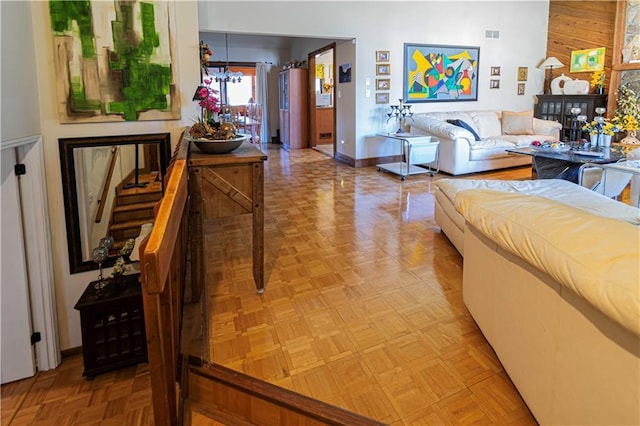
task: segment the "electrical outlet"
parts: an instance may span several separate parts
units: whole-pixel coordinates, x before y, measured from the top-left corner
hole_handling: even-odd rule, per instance
[[[371,84],[371,79],[370,77],[366,77],[365,80],[365,84],[366,86],[370,86]]]
[[[370,89],[366,89],[365,92],[365,96],[366,98],[370,98],[371,96],[371,91]]]

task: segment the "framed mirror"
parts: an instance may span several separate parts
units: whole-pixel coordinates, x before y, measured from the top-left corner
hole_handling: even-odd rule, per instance
[[[119,251],[124,242],[139,235],[142,224],[152,222],[154,206],[164,193],[164,178],[171,154],[170,133],[71,138],[59,138],[59,144],[70,270],[71,274],[100,268],[92,259],[92,252],[99,244],[102,237],[112,236],[115,242],[102,266],[111,267],[119,256]]]

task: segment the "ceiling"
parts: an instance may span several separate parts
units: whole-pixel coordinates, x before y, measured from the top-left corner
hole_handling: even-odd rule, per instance
[[[293,44],[294,37],[269,35],[228,33],[228,44],[230,48],[245,47],[249,46],[257,48],[270,49],[290,49]],[[206,38],[207,42],[213,47],[219,47],[218,48],[225,46],[225,33],[207,32],[201,32],[201,38]]]
[[[290,49],[296,39],[311,37],[297,37],[278,35],[250,34],[245,33],[227,33],[228,37],[228,48],[249,47],[267,49]],[[200,31],[200,38],[205,40],[213,48],[220,48],[225,46],[225,33],[215,32],[206,32]],[[330,43],[336,39],[325,39]]]

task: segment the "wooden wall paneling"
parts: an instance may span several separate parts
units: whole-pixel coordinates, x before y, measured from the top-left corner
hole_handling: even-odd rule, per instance
[[[555,56],[566,66],[554,70],[554,78],[564,74],[570,78],[590,81],[592,73],[570,73],[571,51],[601,47],[605,47],[605,70],[606,80],[605,87],[611,83],[611,72],[616,11],[616,1],[587,1],[579,2],[550,0],[547,51],[546,57]],[[548,75],[545,73],[544,88],[548,85],[547,79]],[[594,93],[592,88],[589,93]]]
[[[640,72],[640,63],[623,63],[622,50],[625,46],[625,40],[627,32],[626,22],[629,9],[633,10],[626,0],[619,0],[617,4],[615,24],[613,44],[612,73],[609,88],[609,92],[613,95],[615,95],[622,81],[622,74],[629,71]],[[616,96],[609,96],[607,108],[610,114],[613,114],[617,106]]]

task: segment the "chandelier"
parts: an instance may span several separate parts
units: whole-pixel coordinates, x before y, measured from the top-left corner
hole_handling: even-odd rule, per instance
[[[240,72],[231,72],[229,69],[228,41],[228,35],[229,34],[225,33],[225,44],[226,62],[226,66],[224,71],[217,71],[213,73],[213,77],[216,82],[233,82],[231,83],[241,82],[241,79],[244,73]]]

